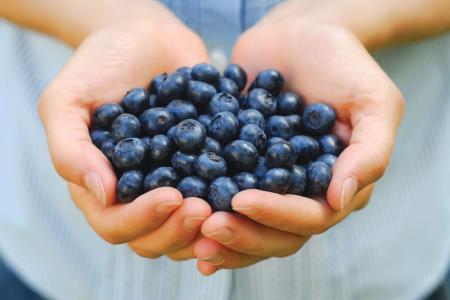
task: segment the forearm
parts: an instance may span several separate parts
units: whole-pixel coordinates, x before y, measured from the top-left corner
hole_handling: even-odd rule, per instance
[[[144,0],[67,0],[63,1],[57,0],[2,0],[0,4],[0,16],[20,25],[54,36],[73,46],[77,46],[90,32],[104,26],[112,25],[131,20],[152,20],[156,22],[165,22],[176,19],[167,9],[156,1]]]
[[[367,48],[372,49],[380,48],[394,43],[422,38],[440,33],[450,29],[450,0],[372,0],[368,1],[356,0],[290,0],[281,5],[274,10],[274,16],[283,18],[294,13],[301,18],[341,25],[353,32],[364,44]]]

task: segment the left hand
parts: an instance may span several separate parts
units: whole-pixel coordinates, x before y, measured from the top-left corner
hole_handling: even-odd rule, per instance
[[[281,195],[255,190],[242,191],[235,196],[232,203],[233,209],[244,216],[222,212],[215,213],[202,224],[202,233],[205,237],[198,241],[193,250],[198,259],[198,270],[205,275],[211,275],[220,268],[238,268],[248,266],[270,257],[282,257],[294,254],[302,247],[311,235],[322,233],[342,220],[353,211],[362,207],[367,203],[373,188],[373,183],[383,175],[388,163],[403,110],[403,102],[401,94],[394,84],[372,58],[354,34],[342,27],[315,21],[302,20],[283,11],[283,4],[241,37],[236,44],[233,55],[233,61],[241,65],[249,72],[250,78],[255,78],[256,72],[270,67],[278,69],[285,76],[287,84],[286,88],[302,94],[307,103],[324,102],[331,104],[336,109],[337,119],[334,131],[348,146],[339,157],[333,171],[333,176],[326,197],[326,202],[293,195]]]

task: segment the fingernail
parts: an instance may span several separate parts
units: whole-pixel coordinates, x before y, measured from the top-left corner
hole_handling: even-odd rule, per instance
[[[199,260],[204,261],[206,261],[214,265],[220,265],[224,263],[225,261],[225,257],[220,253],[218,253],[214,255],[209,257],[203,258],[199,258]]]
[[[161,218],[165,217],[181,204],[181,201],[164,201],[156,205],[155,212],[156,216]]]
[[[212,232],[206,232],[205,235],[206,236],[220,242],[225,244],[230,242],[233,238],[233,232],[226,228],[222,228],[222,229]]]
[[[346,206],[355,195],[357,191],[357,181],[356,177],[353,176],[346,179],[345,180],[342,187],[340,199],[340,208],[341,210],[345,208]]]
[[[85,176],[84,179],[86,188],[94,195],[94,197],[100,201],[102,205],[106,205],[106,197],[103,185],[100,177],[96,173],[92,171],[88,171]]]
[[[257,215],[258,214],[258,210],[257,207],[253,206],[233,206],[233,210],[234,210],[247,216],[252,217]]]
[[[196,217],[191,216],[189,217],[185,217],[182,225],[184,230],[189,232],[192,231],[198,227],[206,218],[207,217],[200,217],[196,216]]]

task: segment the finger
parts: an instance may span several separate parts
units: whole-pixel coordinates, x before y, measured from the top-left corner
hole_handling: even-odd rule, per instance
[[[309,198],[293,195],[281,195],[273,193],[256,190],[247,190],[239,193],[232,199],[232,206],[234,210],[261,224],[280,230],[289,232],[305,236],[322,233],[339,222],[355,209],[364,205],[369,199],[373,186],[370,185],[359,192],[344,210],[340,211],[336,211],[329,206],[327,202],[314,200]]]
[[[174,261],[181,261],[190,259],[195,258],[194,247],[196,242],[203,238],[202,234],[198,234],[194,240],[192,241],[186,246],[180,249],[166,254],[167,257]]]
[[[201,225],[207,217],[211,215],[211,208],[204,200],[197,198],[187,198],[183,203],[164,224],[154,231],[144,236],[134,240],[128,243],[131,249],[139,255],[144,257],[155,258],[170,252],[178,250],[186,246],[193,241],[200,231]]]
[[[227,269],[232,269],[246,267],[256,263],[267,258],[265,257],[255,256],[237,252],[227,248],[220,244],[215,241],[205,238],[203,238],[195,244],[194,249],[195,254],[199,261],[210,264],[217,267]],[[205,264],[200,264],[201,268],[202,269],[198,268],[200,272],[204,271]],[[207,267],[210,272],[214,269]]]
[[[92,194],[88,191],[74,184],[70,184],[70,191],[75,203],[82,211],[91,227],[104,239],[109,242],[115,244],[124,243],[137,238],[146,233],[159,227],[183,202],[183,198],[180,192],[176,189],[164,187],[153,190],[144,194],[137,198],[132,203],[124,204],[119,203],[109,207],[105,207],[98,202],[93,200]]]
[[[201,274],[206,275],[204,276],[209,276],[213,274],[219,270],[220,268],[206,261],[197,260],[197,268]]]
[[[282,257],[290,255],[294,253],[306,242],[307,238],[289,232],[281,231],[262,225],[242,216],[225,212],[216,212],[204,222],[201,229],[204,236],[220,243],[228,248],[239,252],[257,256]]]

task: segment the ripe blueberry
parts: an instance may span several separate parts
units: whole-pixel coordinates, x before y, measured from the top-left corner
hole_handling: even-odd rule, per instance
[[[93,117],[93,123],[94,127],[102,128],[107,129],[111,126],[113,122],[117,117],[123,113],[123,108],[118,104],[112,103],[108,103],[100,106],[95,110]]]
[[[239,91],[242,91],[246,85],[247,81],[247,75],[245,71],[239,65],[235,64],[229,64],[224,71],[224,76],[231,79],[235,82],[238,87]]]
[[[120,141],[115,147],[113,153],[112,157],[112,161],[115,167],[119,169],[126,170],[134,169],[140,167],[146,155],[147,149],[146,145],[141,139],[137,138],[129,138]]]
[[[257,166],[259,154],[255,146],[251,143],[247,141],[239,140],[235,140],[226,146],[224,150],[225,157],[229,167],[235,171],[251,171]]]
[[[278,113],[282,115],[287,115],[296,114],[300,112],[300,109],[302,101],[299,95],[293,92],[284,92],[280,94],[279,94],[277,98],[276,99],[277,103]]]
[[[128,91],[123,98],[121,103],[126,112],[136,115],[140,115],[143,111],[149,107],[149,95],[146,89],[142,88],[135,88],[133,89]]]
[[[190,118],[179,123],[174,127],[172,139],[173,141],[180,150],[187,152],[194,152],[199,149],[203,146],[206,135],[206,130],[204,126],[199,122]]]
[[[327,164],[330,169],[334,169],[333,168],[336,162],[337,158],[335,155],[331,154],[323,154],[317,158],[317,161],[323,162],[323,163]]]
[[[221,77],[218,84],[218,91],[223,93],[227,93],[235,97],[239,97],[239,92],[240,92],[239,88],[235,82],[231,79],[225,77]]]
[[[289,141],[294,149],[297,155],[298,161],[301,163],[306,163],[310,161],[316,157],[319,153],[319,143],[314,139],[308,136],[300,135],[292,137]]]
[[[239,128],[239,123],[235,115],[230,112],[222,112],[215,114],[212,118],[208,131],[209,135],[220,142],[220,143],[225,144],[233,140],[237,136]]]
[[[208,181],[211,181],[218,177],[226,175],[227,171],[227,164],[225,160],[220,156],[213,152],[208,152],[202,154],[198,156],[194,164],[195,169],[197,174],[202,178]]]
[[[199,109],[206,107],[211,99],[217,92],[214,86],[204,82],[198,81],[189,81],[187,85],[187,89],[186,94],[187,99],[197,106],[198,110]]]
[[[148,158],[153,162],[163,162],[170,157],[172,149],[172,147],[171,142],[167,136],[160,134],[158,134],[153,137],[150,141],[149,145],[148,146]]]
[[[334,124],[336,117],[335,113],[332,107],[326,104],[322,103],[317,103],[307,106],[303,113],[303,126],[306,132],[313,135],[321,135],[329,133]]]
[[[206,199],[208,187],[204,180],[203,181],[200,177],[194,176],[189,176],[184,178],[178,183],[177,188],[180,191],[184,198],[195,197],[201,198],[202,199]]]
[[[266,164],[268,168],[285,168],[290,169],[297,160],[297,156],[294,150],[291,145],[287,142],[280,142],[272,145],[268,148],[265,155],[266,159]]]
[[[291,172],[285,169],[281,168],[274,168],[268,170],[264,176],[260,178],[259,185],[260,189],[266,191],[275,193],[284,194],[288,191],[292,181],[292,177]]]
[[[172,113],[171,113],[165,108],[156,107],[158,108],[152,108],[144,111],[140,117],[140,121],[142,125],[142,129],[145,134],[151,136],[158,134],[165,134],[169,128],[175,124],[175,118]]]
[[[274,69],[268,69],[258,73],[258,74],[254,82],[254,87],[257,88],[262,88],[270,92],[271,94],[276,95],[280,92],[284,84],[284,78],[281,74],[281,73]]]
[[[255,124],[247,124],[241,128],[239,135],[239,139],[242,140],[247,141],[253,144],[260,153],[262,153],[265,149],[266,145],[266,141],[267,139],[264,130],[257,125]]]
[[[234,114],[237,114],[239,110],[239,103],[236,98],[231,95],[232,94],[224,93],[216,93],[212,98],[209,104],[209,112],[213,115],[220,112],[228,111]]]
[[[197,110],[196,108],[191,102],[183,100],[172,100],[166,107],[169,112],[174,116],[177,123],[186,119],[195,119],[197,116]]]
[[[115,143],[113,138],[110,138],[103,142],[100,148],[100,149],[107,158],[108,158],[111,162],[113,153],[116,143]]]
[[[286,119],[289,125],[292,129],[295,135],[301,133],[302,127],[302,120],[300,116],[295,114],[293,115],[289,115],[285,116]]]
[[[275,115],[270,117],[267,121],[266,130],[267,135],[270,137],[281,137],[285,139],[288,139],[293,136],[294,132],[293,128],[289,123],[286,117],[277,115]]]
[[[187,81],[192,79],[191,76],[191,68],[187,67],[183,66],[185,67],[180,67],[176,69],[176,72],[182,75],[185,79]]]
[[[159,101],[164,104],[168,104],[171,101],[177,99],[184,99],[187,83],[186,79],[180,73],[174,73],[167,76],[164,81],[161,82],[157,96]]]
[[[153,79],[150,84],[150,90],[151,94],[158,94],[162,83],[167,79],[168,75],[167,73],[162,73],[153,78]]]
[[[116,190],[117,192],[117,196],[118,200],[124,203],[128,203],[131,202],[140,195],[141,195],[142,191],[143,179],[143,175],[140,171],[136,170],[131,170],[123,173],[118,182]]]
[[[124,139],[129,138],[139,137],[141,132],[141,124],[139,119],[135,116],[130,114],[125,113],[117,117],[112,124],[111,129],[112,136],[116,142]]]
[[[246,104],[247,108],[252,108],[257,110],[262,113],[266,117],[273,115],[276,111],[277,107],[276,106],[276,102],[272,95],[267,90],[259,88],[255,88],[249,92],[247,97]]]
[[[301,166],[298,165],[294,165],[291,172],[292,180],[291,184],[287,192],[287,193],[297,195],[303,195],[305,191],[307,180],[307,172],[305,168]]]
[[[208,128],[211,122],[212,117],[208,114],[203,114],[199,116],[198,115],[197,121],[198,121],[206,128]]]
[[[239,189],[236,183],[234,183],[232,179],[228,177],[223,176],[216,179],[212,182],[209,188],[208,193],[208,201],[214,211],[232,211],[231,201],[234,195],[238,193]]]
[[[326,193],[329,184],[331,180],[332,173],[328,165],[320,161],[316,161],[309,164],[307,171],[307,189],[309,194],[314,195],[321,195]]]
[[[287,140],[280,137],[271,137],[267,142],[267,147],[269,147],[276,143],[283,142],[287,142]]]
[[[238,185],[240,191],[241,190],[254,189],[258,188],[258,177],[251,173],[247,172],[241,172],[236,175],[232,178],[234,182]]]
[[[171,159],[171,164],[174,169],[181,175],[185,176],[189,176],[193,175],[195,171],[194,166],[195,161],[197,157],[196,155],[179,151],[178,151],[173,154],[173,155]]]
[[[178,177],[175,171],[172,167],[159,167],[147,174],[144,179],[144,183],[143,183],[145,191],[149,191],[161,187],[175,187],[178,181]]]
[[[248,124],[254,124],[258,126],[263,129],[265,128],[266,124],[265,118],[264,117],[258,110],[254,109],[245,109],[247,110],[242,110],[238,112],[238,120],[241,127],[242,127]]]
[[[342,142],[340,140],[336,135],[332,134],[322,135],[318,140],[320,146],[321,152],[321,153],[326,154],[332,154],[336,156],[338,156],[341,152],[343,148]]]
[[[107,130],[100,129],[96,129],[92,131],[91,132],[90,134],[92,142],[99,148],[103,145],[102,144],[111,138],[111,133]]]
[[[213,152],[219,155],[222,155],[222,147],[218,141],[212,138],[208,137],[206,137],[205,140],[203,147],[199,150],[200,153]]]
[[[194,66],[191,71],[191,78],[195,80],[213,84],[217,82],[219,80],[220,74],[218,70],[213,66],[209,64],[203,63],[201,63]]]

